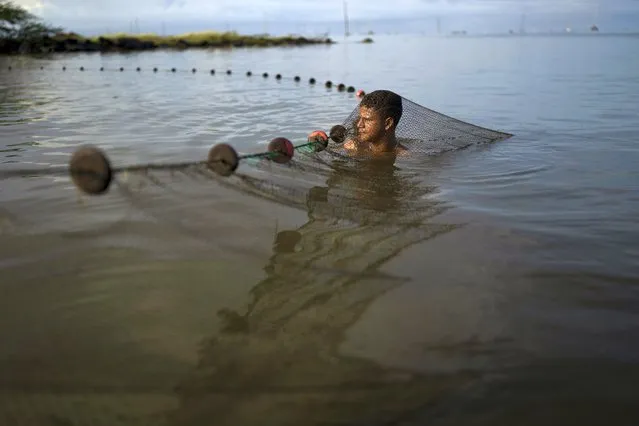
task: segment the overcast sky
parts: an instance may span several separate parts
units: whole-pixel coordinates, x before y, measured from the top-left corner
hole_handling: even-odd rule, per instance
[[[138,28],[148,31],[147,26],[157,32],[162,22],[182,30],[199,30],[209,22],[211,29],[221,22],[234,28],[237,21],[253,21],[263,27],[269,21],[269,32],[277,34],[276,21],[301,22],[313,22],[338,21],[342,20],[343,0],[110,0],[14,0],[14,2],[27,8],[50,23],[72,29],[83,29],[98,28],[98,33],[110,28],[114,31],[129,30],[138,19]],[[436,16],[455,21],[458,26],[466,20],[470,23],[487,16],[507,20],[525,13],[533,20],[540,16],[550,18],[559,16],[563,20],[571,16],[587,22],[604,20],[611,16],[625,17],[624,26],[633,25],[628,19],[635,19],[639,31],[639,0],[383,0],[348,0],[348,14],[352,21],[363,20],[368,21],[393,18],[432,19]]]

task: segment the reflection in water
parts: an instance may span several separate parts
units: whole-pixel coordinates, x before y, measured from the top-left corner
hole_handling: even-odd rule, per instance
[[[33,76],[28,72],[22,72],[6,73],[0,73],[0,126],[12,126],[20,124],[27,123],[41,119],[43,115],[41,109],[48,104],[56,100],[48,98],[43,88],[47,85],[41,81],[34,81]]]
[[[467,377],[441,379],[383,367],[373,362],[341,356],[338,350],[344,334],[376,299],[409,279],[383,273],[379,268],[407,247],[453,229],[450,225],[427,224],[427,220],[442,211],[442,206],[422,200],[433,189],[418,186],[415,179],[397,170],[391,161],[355,163],[334,162],[325,186],[312,187],[307,194],[308,222],[299,228],[281,230],[275,235],[272,255],[264,270],[267,276],[251,290],[252,299],[244,312],[225,310],[217,312],[224,324],[216,336],[202,346],[198,368],[179,387],[180,408],[171,414],[171,423],[177,425],[242,425],[381,424],[402,418],[445,395],[446,391],[464,383]],[[356,210],[358,220],[345,220]],[[342,214],[335,214],[338,205]]]
[[[59,154],[63,151],[57,139],[70,133],[70,129],[63,129],[61,125],[65,120],[64,115],[67,111],[65,103],[66,89],[63,84],[54,85],[43,75],[28,67],[30,60],[24,58],[24,66],[20,71],[8,72],[0,72],[0,131],[3,135],[0,139],[0,164],[2,168],[28,164],[48,165],[57,160],[42,154],[47,151]]]

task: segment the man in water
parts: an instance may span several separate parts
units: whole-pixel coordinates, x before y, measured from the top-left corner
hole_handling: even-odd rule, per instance
[[[350,151],[366,152],[374,154],[393,153],[397,154],[405,152],[406,148],[399,143],[395,135],[395,131],[403,113],[402,98],[395,93],[387,90],[379,90],[366,94],[362,99],[359,106],[359,116],[355,125],[355,138],[345,141],[344,148]]]

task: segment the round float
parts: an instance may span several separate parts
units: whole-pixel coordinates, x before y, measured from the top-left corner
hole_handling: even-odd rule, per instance
[[[72,180],[77,187],[87,194],[96,195],[104,193],[108,188],[112,180],[113,173],[109,162],[105,154],[97,147],[91,145],[87,145],[80,148],[72,155],[69,165],[69,169]]]
[[[342,125],[336,125],[331,128],[330,133],[330,139],[334,141],[337,144],[341,144],[345,141],[347,132],[347,129]]]
[[[320,152],[326,149],[328,145],[329,139],[327,135],[324,131],[318,130],[309,134],[308,138],[308,142],[313,144],[314,152]]]
[[[237,153],[231,145],[224,143],[213,146],[209,152],[207,164],[209,169],[222,176],[229,176],[233,174],[239,165],[239,158]]]
[[[272,140],[271,141],[268,146],[268,151],[277,154],[269,157],[269,158],[277,163],[283,164],[290,161],[294,154],[294,147],[291,141],[283,137],[279,137]]]

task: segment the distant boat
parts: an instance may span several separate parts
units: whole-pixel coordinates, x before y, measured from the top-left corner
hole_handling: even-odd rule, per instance
[[[591,32],[598,32],[599,30],[599,29],[596,25],[592,25],[590,29],[591,29]]]

